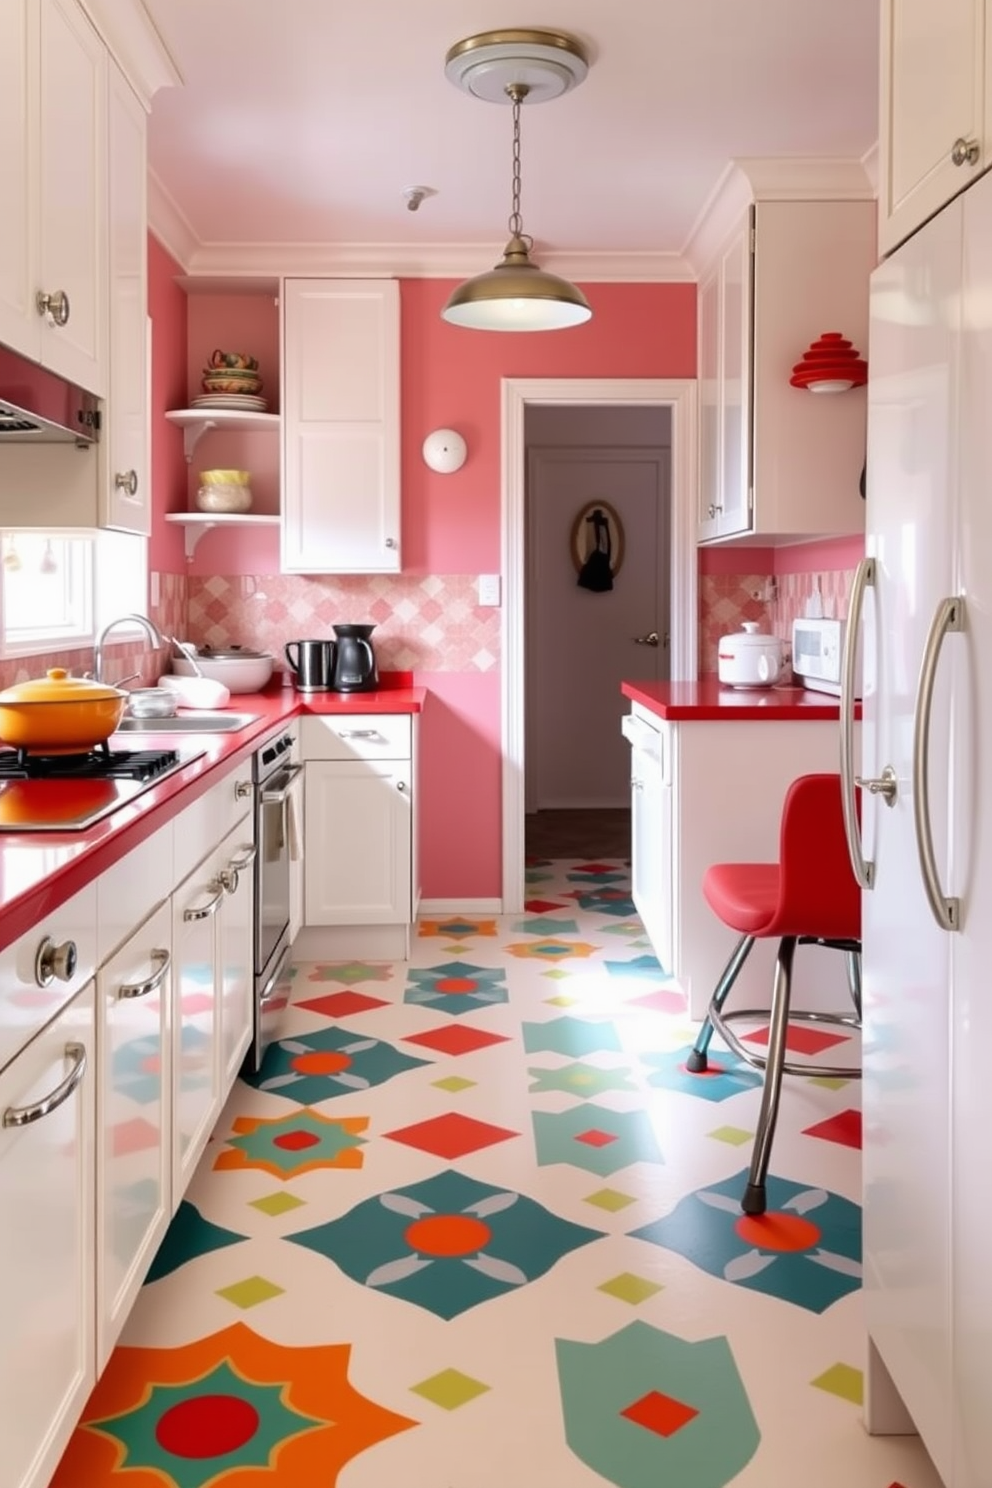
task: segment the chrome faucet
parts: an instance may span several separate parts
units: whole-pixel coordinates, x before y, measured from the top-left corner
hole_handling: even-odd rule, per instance
[[[109,632],[119,625],[127,623],[136,624],[144,630],[153,648],[158,649],[164,646],[165,642],[162,636],[149,618],[139,613],[131,613],[110,621],[99,633],[94,644],[94,679],[103,682],[103,651]]]

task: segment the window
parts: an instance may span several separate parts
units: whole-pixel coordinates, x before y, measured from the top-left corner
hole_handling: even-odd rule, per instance
[[[147,599],[147,540],[118,532],[8,530],[0,532],[0,655],[29,655],[90,644],[106,621],[133,610],[145,610]],[[116,638],[125,639],[124,630]]]

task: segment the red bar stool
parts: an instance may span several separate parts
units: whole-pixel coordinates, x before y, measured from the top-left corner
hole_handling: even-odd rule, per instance
[[[861,1068],[791,1061],[785,1058],[789,1021],[838,1024],[859,1030],[861,1021],[861,895],[850,864],[843,822],[839,774],[812,774],[799,777],[789,787],[781,816],[779,862],[716,864],[704,874],[703,894],[714,913],[741,936],[711,997],[706,1018],[685,1066],[693,1074],[707,1070],[707,1050],[715,1029],[737,1056],[764,1072],[763,1091],[749,1174],[741,1209],[748,1214],[764,1214],[766,1207],[765,1182],[776,1123],[783,1073],[860,1078]],[[796,1011],[790,1009],[792,965],[796,945],[810,943],[839,949],[846,953],[848,981],[855,1015]],[[767,1055],[746,1046],[728,1024],[736,1020],[765,1017],[763,1009],[724,1011],[724,1004],[756,939],[780,939],[773,984]]]

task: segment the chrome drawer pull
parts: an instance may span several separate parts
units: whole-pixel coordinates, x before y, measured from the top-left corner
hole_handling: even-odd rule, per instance
[[[144,981],[121,984],[118,989],[118,999],[134,999],[143,997],[159,989],[164,981],[171,965],[171,957],[169,951],[162,949],[154,949],[151,953],[151,960],[157,969]]]
[[[74,1062],[65,1079],[48,1095],[41,1100],[28,1106],[7,1108],[3,1113],[2,1124],[4,1128],[22,1127],[38,1121],[62,1105],[74,1092],[82,1080],[86,1070],[87,1058],[85,1047],[75,1041],[65,1044],[64,1056]]]
[[[183,917],[185,922],[200,921],[211,917],[216,914],[223,900],[226,891],[222,883],[215,881],[209,887],[215,891],[213,897],[204,905],[200,907],[192,907],[184,910]]]
[[[257,847],[253,845],[247,847],[236,857],[231,859],[228,866],[230,870],[236,873],[242,872],[246,869],[254,862],[257,855]]]
[[[381,739],[383,737],[379,731],[375,729],[364,729],[362,730],[342,730],[338,731],[338,737],[342,739],[352,738],[357,739]]]

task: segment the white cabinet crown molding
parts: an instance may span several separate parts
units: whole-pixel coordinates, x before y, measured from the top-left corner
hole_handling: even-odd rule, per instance
[[[153,96],[162,87],[183,86],[185,80],[144,6],[137,0],[81,0],[82,6],[146,109],[150,109]]]

